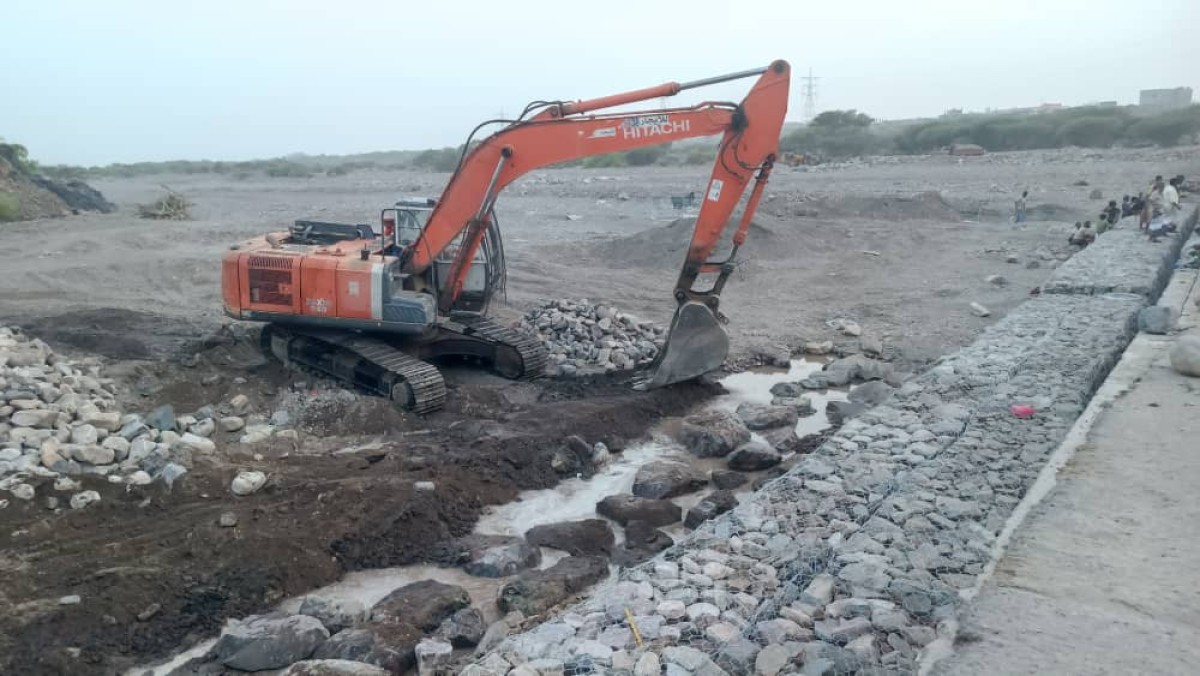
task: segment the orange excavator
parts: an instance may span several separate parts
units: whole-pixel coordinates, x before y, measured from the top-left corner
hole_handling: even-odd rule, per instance
[[[520,176],[547,165],[697,137],[721,135],[715,164],[703,194],[691,242],[673,293],[677,306],[666,339],[638,387],[653,388],[695,378],[720,368],[730,348],[718,302],[773,166],[788,102],[790,66],[777,60],[767,67],[684,83],[676,82],[585,101],[539,101],[529,104],[518,119],[486,121],[473,131],[446,188],[439,199],[404,199],[381,212],[379,234],[370,226],[299,220],[289,228],[234,245],[222,258],[222,290],[225,313],[235,319],[266,322],[261,335],[264,350],[288,365],[311,369],[393,400],[399,406],[422,414],[441,407],[446,395],[442,374],[429,362],[449,357],[473,357],[507,379],[535,378],[543,374],[549,357],[538,339],[486,318],[489,302],[504,286],[506,271],[502,238],[494,208],[501,191]],[[678,94],[686,90],[749,77],[759,78],[741,103],[705,102],[694,106],[638,112],[611,112],[612,108]],[[749,184],[754,183],[731,240],[731,251],[722,260],[710,260]],[[505,126],[478,142],[474,138],[488,123]]]

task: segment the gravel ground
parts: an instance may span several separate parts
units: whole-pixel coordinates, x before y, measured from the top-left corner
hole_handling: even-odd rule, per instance
[[[757,341],[832,337],[826,321],[847,316],[892,345],[915,367],[969,341],[1044,280],[1056,253],[1063,253],[1070,223],[1098,211],[1102,203],[1088,198],[1094,188],[1117,197],[1156,174],[1196,174],[1195,149],[1086,152],[1073,150],[1000,154],[962,160],[941,156],[882,158],[872,163],[776,171],[739,270],[727,288],[722,309],[729,316],[735,354]],[[71,313],[117,309],[148,313],[153,319],[109,356],[133,356],[130,351],[161,355],[178,346],[182,337],[220,322],[219,256],[229,244],[304,217],[374,223],[379,210],[402,194],[437,194],[447,177],[438,174],[364,171],[341,177],[237,180],[214,176],[161,176],[95,182],[95,186],[121,207],[119,213],[6,225],[0,232],[7,256],[0,273],[0,318],[20,323],[53,317],[59,328],[72,326]],[[549,296],[602,300],[649,320],[666,322],[673,307],[670,291],[681,258],[669,256],[680,236],[645,234],[664,253],[643,263],[613,242],[689,215],[672,209],[669,197],[702,188],[708,169],[688,167],[605,170],[564,169],[535,172],[505,191],[497,208],[510,258],[509,300],[513,317]],[[165,183],[194,201],[195,221],[160,223],[134,218],[135,205],[156,199]],[[1027,187],[1031,190],[1031,222],[1020,230],[1005,222],[1014,195]],[[993,312],[986,321],[971,315],[969,303],[980,302]],[[897,201],[934,189],[944,200]],[[996,273],[1008,279],[1008,286],[989,285],[985,278]]]

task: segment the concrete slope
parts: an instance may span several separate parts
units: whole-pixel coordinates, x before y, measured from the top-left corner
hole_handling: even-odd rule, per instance
[[[1195,488],[1200,485],[1200,380],[1177,374],[1170,368],[1167,353],[1175,338],[1140,335],[1109,379],[1129,388],[1101,415],[1072,459],[1059,473],[1057,488],[1030,514],[966,619],[954,655],[934,668],[937,674],[1195,674],[1200,663],[1200,505]],[[1200,296],[1193,273],[1179,273],[1161,304],[1190,292],[1191,298],[1173,305],[1186,308],[1180,324],[1189,333],[1200,334],[1195,300]]]

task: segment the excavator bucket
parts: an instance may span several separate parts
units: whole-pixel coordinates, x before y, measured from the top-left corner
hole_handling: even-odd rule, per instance
[[[651,368],[649,377],[638,384],[638,389],[651,389],[696,378],[721,367],[729,351],[729,338],[712,311],[702,303],[689,301],[682,304],[676,311],[664,344]]]

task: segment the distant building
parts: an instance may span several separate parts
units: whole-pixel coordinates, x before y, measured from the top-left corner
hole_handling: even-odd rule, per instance
[[[1171,89],[1156,89],[1140,90],[1139,95],[1139,107],[1157,110],[1168,110],[1186,107],[1192,104],[1193,90],[1189,87],[1179,87]]]

